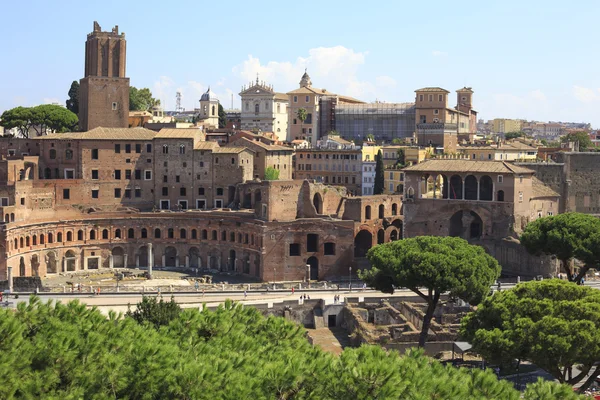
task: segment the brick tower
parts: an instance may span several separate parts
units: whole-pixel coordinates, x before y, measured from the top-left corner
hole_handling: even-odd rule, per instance
[[[125,77],[126,55],[126,42],[124,33],[119,34],[117,25],[109,32],[102,32],[98,23],[94,21],[94,28],[92,33],[88,34],[86,44],[85,69],[84,78],[80,80],[79,109],[79,122],[80,130],[87,131],[97,127],[128,127],[129,101],[129,78]]]

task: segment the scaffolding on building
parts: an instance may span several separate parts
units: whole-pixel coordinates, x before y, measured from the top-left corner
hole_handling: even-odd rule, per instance
[[[362,104],[337,103],[333,104],[330,111],[333,115],[334,127],[330,130],[335,130],[344,138],[348,140],[357,140],[361,141],[371,134],[378,141],[383,141],[390,142],[394,139],[412,138],[415,130],[415,103],[385,103],[381,102]]]

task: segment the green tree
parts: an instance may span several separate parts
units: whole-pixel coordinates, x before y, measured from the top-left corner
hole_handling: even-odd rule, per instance
[[[513,289],[496,293],[478,306],[477,310],[469,314],[462,320],[461,335],[472,344],[475,350],[491,361],[502,363],[514,359],[527,360],[544,369],[562,383],[573,385],[581,381],[590,373],[590,377],[583,383],[583,391],[600,375],[600,365],[595,365],[600,359],[600,291],[595,289],[560,280],[546,280],[523,283]],[[579,373],[572,374],[574,366],[578,367]]]
[[[366,140],[369,142],[375,142],[375,138],[373,134],[367,134],[366,136]]]
[[[395,287],[406,287],[421,297],[427,304],[418,345],[422,348],[426,341],[432,317],[442,294],[448,292],[451,297],[461,299],[473,305],[479,304],[490,291],[490,287],[499,276],[501,268],[495,259],[486,253],[482,247],[473,245],[461,238],[449,237],[422,236],[388,243],[376,246],[368,251],[367,256],[373,268],[360,272],[361,278],[369,285],[386,293],[393,293]]]
[[[305,136],[303,130],[303,124],[304,122],[307,118],[308,117],[307,110],[303,108],[299,108],[301,109],[298,109],[296,115],[301,124],[301,126],[302,138],[305,139]]]
[[[436,399],[520,399],[520,394],[508,381],[498,381],[492,371],[466,370],[442,364],[425,356],[422,351],[413,350],[402,356],[397,352],[389,352],[377,346],[364,346],[346,349],[338,358],[307,342],[305,328],[279,317],[265,317],[255,308],[242,306],[228,301],[214,310],[185,309],[159,328],[145,320],[141,323],[110,311],[107,316],[74,300],[68,304],[43,302],[33,296],[29,303],[19,303],[16,310],[0,309],[0,372],[2,379],[0,398],[78,399],[82,398],[157,399],[336,399],[404,399],[413,400]],[[576,399],[576,395],[551,382],[530,385],[523,395],[528,399]],[[532,397],[539,393],[545,397]]]
[[[511,132],[505,133],[505,138],[506,140],[510,140],[526,136],[524,132],[520,131],[515,131],[517,132]]]
[[[142,301],[138,303],[134,311],[128,310],[126,316],[130,317],[137,321],[139,324],[148,323],[153,325],[158,329],[160,326],[167,325],[178,316],[181,311],[180,306],[175,301],[172,296],[169,302],[164,301],[161,296],[160,300],[155,297],[143,296]]]
[[[332,130],[328,132],[327,131],[327,136],[340,136],[339,132],[336,130]]]
[[[527,225],[520,238],[521,243],[529,253],[536,255],[546,254],[555,256],[560,261],[569,281],[580,282],[590,268],[600,266],[600,219],[588,214],[576,213],[565,213],[559,215],[540,218]],[[572,263],[575,258],[584,263],[576,275],[572,269]]]
[[[265,180],[271,181],[274,180],[279,180],[280,170],[276,169],[273,167],[267,167],[265,171]]]
[[[392,144],[397,145],[399,145],[404,144],[404,140],[399,138],[395,138],[392,140]]]
[[[150,111],[152,107],[157,106],[161,104],[160,100],[153,98],[150,89],[146,88],[138,89],[134,86],[130,86],[129,93],[129,111]]]
[[[405,153],[404,149],[398,149],[397,152],[397,157],[396,166],[400,167],[404,167],[406,164],[405,157]]]
[[[584,131],[580,131],[576,132],[572,132],[560,138],[563,143],[572,142],[579,142],[579,151],[587,151],[593,147],[590,137],[588,133]]]
[[[32,113],[31,108],[19,106],[15,108],[4,111],[0,117],[2,126],[6,129],[11,129],[16,128],[21,136],[25,138],[29,138],[29,133],[32,128]]]
[[[219,119],[218,126],[220,129],[225,128],[227,124],[226,114],[222,105],[219,102],[218,109],[218,115]]]
[[[375,195],[383,194],[385,187],[384,175],[385,173],[382,153],[380,149],[376,156],[376,160],[375,179],[373,193]]]
[[[78,81],[73,81],[69,90],[68,93],[69,98],[66,101],[66,108],[70,111],[77,115],[79,111],[79,95],[80,85]]]
[[[78,119],[76,115],[62,106],[47,104],[29,108],[18,107],[5,111],[1,117],[4,127],[8,129],[17,128],[22,137],[29,138],[32,130],[36,132],[36,136],[41,136],[47,134],[48,129],[58,132],[66,132],[76,129]]]

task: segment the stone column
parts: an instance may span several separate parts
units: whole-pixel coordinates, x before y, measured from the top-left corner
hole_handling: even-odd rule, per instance
[[[135,259],[136,268],[139,268],[140,266],[140,255],[138,254],[136,254]]]
[[[162,267],[165,267],[166,265],[166,256],[164,253],[162,256]]]
[[[151,280],[152,278],[152,273],[154,257],[153,256],[152,245],[150,242],[148,245],[148,275]],[[139,259],[138,257],[138,261],[139,263]]]
[[[464,180],[461,176],[462,186],[462,200],[466,199],[465,198],[465,178]]]
[[[209,255],[207,255],[207,269],[210,269],[211,267],[211,256]]]
[[[77,271],[79,266],[79,257],[76,257],[74,260],[74,270]]]
[[[13,279],[13,273],[12,271],[13,267],[7,267],[7,271],[8,287],[9,292],[12,293],[14,288]]]
[[[185,267],[188,268],[189,268],[190,264],[190,259],[189,255],[186,255],[185,258]]]
[[[128,253],[124,253],[124,268],[127,268],[128,266]]]
[[[220,272],[221,270],[221,257],[219,257],[221,256],[217,257],[217,268]]]
[[[109,268],[112,269],[114,268],[114,261],[112,253],[110,256],[109,254]]]
[[[480,198],[480,178],[478,178],[477,181],[477,199],[479,202]]]
[[[63,257],[62,267],[63,271],[62,271],[63,273],[67,271],[67,261],[65,257]]]
[[[178,254],[175,258],[175,267],[179,267],[179,260],[180,256]]]

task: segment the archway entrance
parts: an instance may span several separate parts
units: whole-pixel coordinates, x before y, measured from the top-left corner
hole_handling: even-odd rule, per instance
[[[124,262],[124,252],[123,248],[119,247],[115,247],[112,251],[113,263],[113,268],[123,268],[125,267]]]
[[[323,202],[320,194],[318,193],[316,193],[313,198],[313,204],[315,208],[317,214],[322,214],[323,212]]]
[[[200,264],[199,259],[199,252],[198,248],[194,247],[191,247],[189,251],[189,264],[191,268],[199,268]]]
[[[236,254],[235,250],[230,250],[229,253],[229,270],[231,271],[235,271],[236,269]]]
[[[53,274],[57,273],[57,265],[56,254],[53,252],[49,252],[46,256],[46,265],[47,273],[49,274]]]
[[[32,275],[33,276],[35,277],[40,276],[39,271],[39,267],[40,265],[38,255],[34,255],[31,257],[31,261]]]
[[[503,190],[499,190],[497,193],[497,201],[499,202],[503,202],[504,200],[504,192]]]
[[[483,223],[481,217],[476,213],[472,211],[458,211],[450,218],[450,223],[449,236],[460,237],[467,240],[481,238],[483,231]]]
[[[310,267],[310,280],[314,280],[314,281],[318,280],[319,274],[318,268],[319,264],[317,257],[313,256],[307,260],[307,265],[311,266]]]
[[[385,233],[383,229],[380,229],[377,234],[377,243],[379,244],[383,244],[385,241]]]
[[[164,257],[165,256],[164,262],[165,266],[175,267],[176,265],[177,250],[174,247],[170,246],[165,249]]]
[[[393,229],[390,234],[390,241],[396,241],[398,239],[398,235],[397,230]]]
[[[138,259],[138,263],[140,267],[147,267],[149,266],[148,253],[148,248],[147,246],[143,246],[138,249],[138,256],[137,254]]]
[[[66,267],[66,271],[71,272],[76,270],[76,256],[74,252],[75,251],[70,250],[68,251],[67,251],[65,255]]]
[[[358,258],[365,257],[367,252],[372,246],[372,235],[369,231],[365,230],[361,230],[356,236],[354,242],[354,256]]]
[[[24,277],[26,274],[26,270],[24,257],[20,257],[19,268],[19,276]]]

